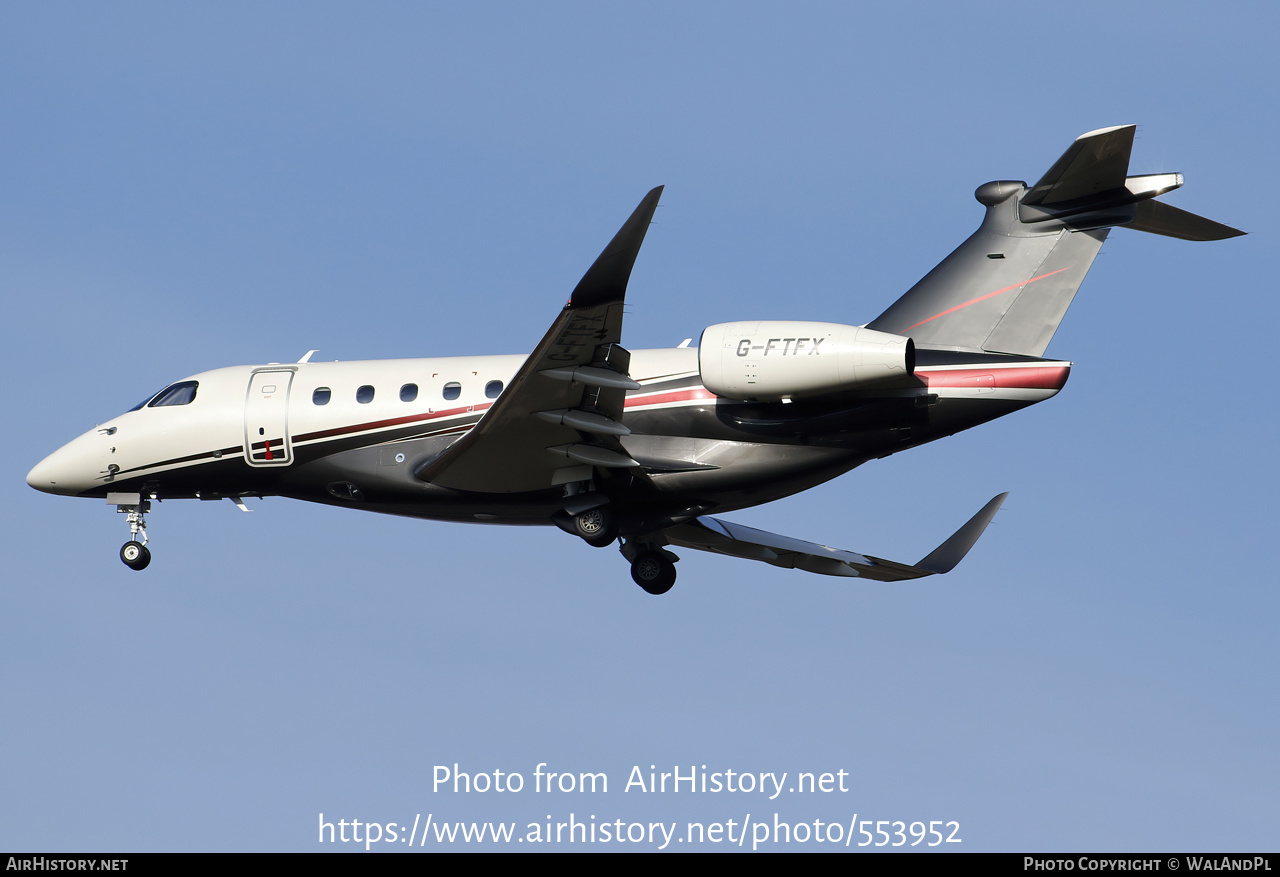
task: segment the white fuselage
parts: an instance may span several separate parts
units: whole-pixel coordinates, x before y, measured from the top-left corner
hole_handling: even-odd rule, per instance
[[[287,469],[302,450],[342,439],[369,445],[404,436],[406,427],[413,426],[415,436],[466,432],[489,407],[527,357],[520,355],[481,356],[330,362],[310,362],[227,367],[190,376],[177,383],[196,382],[195,396],[183,405],[143,405],[96,427],[59,449],[33,468],[27,478],[29,485],[50,494],[77,495],[98,491],[115,481],[154,477],[213,460],[239,459],[247,469]],[[633,352],[632,373],[638,382],[698,375],[696,349],[676,348]],[[679,394],[683,397],[646,400],[643,390],[630,400],[627,409],[702,403],[712,396],[699,386]]]

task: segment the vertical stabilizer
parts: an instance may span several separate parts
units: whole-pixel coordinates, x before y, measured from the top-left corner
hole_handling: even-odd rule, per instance
[[[872,329],[912,337],[917,345],[1042,356],[1112,226],[1125,225],[1138,230],[1191,240],[1214,240],[1239,235],[1243,232],[1150,199],[1182,186],[1181,174],[1127,176],[1135,125],[1099,129],[1080,136],[1033,187],[1019,181],[994,181],[977,188],[975,198],[987,208],[983,223],[974,234],[867,327]]]

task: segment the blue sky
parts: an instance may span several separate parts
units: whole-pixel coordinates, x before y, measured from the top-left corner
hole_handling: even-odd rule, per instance
[[[1264,380],[1277,315],[1272,270],[1277,79],[1270,57],[1278,15],[1264,4],[882,5],[647,4],[6,4],[0,11],[0,286],[6,323],[3,518],[11,546],[0,602],[0,848],[36,850],[320,850],[317,817],[407,823],[413,820],[596,821],[889,820],[958,820],[963,850],[1274,849],[1278,806],[1275,404]],[[921,556],[998,491],[1012,495],[985,538],[954,574],[896,586],[832,579],[684,552],[675,590],[658,600],[635,588],[617,552],[592,550],[555,529],[482,528],[387,518],[270,499],[245,516],[228,503],[167,502],[149,517],[156,562],[136,575],[114,557],[127,529],[102,503],[37,495],[22,478],[46,453],[169,382],[220,365],[293,360],[312,347],[335,359],[527,352],[586,268],[649,187],[668,186],[630,283],[626,345],[666,347],[734,318],[868,322],[972,231],[982,214],[970,193],[987,179],[1036,179],[1082,131],[1138,122],[1132,172],[1182,171],[1188,183],[1167,202],[1250,231],[1246,238],[1201,245],[1114,231],[1048,353],[1077,363],[1058,398],[990,425],[867,466],[815,490],[729,518],[806,539],[909,561]],[[757,772],[848,771],[850,792],[779,797],[623,792],[632,765]],[[608,794],[573,795],[433,793],[435,765],[469,770],[606,772]]]

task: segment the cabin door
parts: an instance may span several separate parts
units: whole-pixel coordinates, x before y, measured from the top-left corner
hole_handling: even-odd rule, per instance
[[[267,368],[253,371],[250,379],[245,406],[245,458],[249,465],[259,467],[286,466],[293,462],[292,449],[288,429],[288,407],[289,391],[294,372],[287,368]]]

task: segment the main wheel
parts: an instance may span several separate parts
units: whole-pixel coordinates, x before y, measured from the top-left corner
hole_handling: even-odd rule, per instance
[[[586,511],[574,517],[574,531],[592,547],[606,547],[613,543],[617,535],[617,528],[614,516],[607,508],[602,507]]]
[[[650,551],[641,554],[632,562],[631,573],[633,580],[648,593],[658,595],[668,592],[675,583],[676,573],[674,563],[659,553]]]
[[[120,557],[123,562],[132,569],[139,571],[146,568],[151,560],[151,553],[142,543],[135,541],[129,541],[123,545],[120,551]]]

